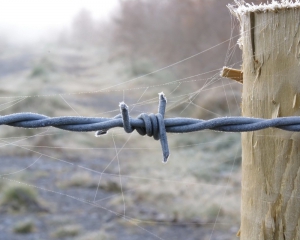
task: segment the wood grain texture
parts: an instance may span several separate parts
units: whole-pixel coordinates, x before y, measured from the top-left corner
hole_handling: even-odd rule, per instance
[[[242,170],[243,174],[242,181],[242,201],[240,239],[245,240],[293,240],[300,239],[300,134],[276,129],[266,129],[242,134]],[[242,32],[240,41],[243,49],[243,78],[242,115],[248,117],[273,118],[289,116],[300,116],[300,8],[295,9],[281,9],[274,11],[247,13],[239,16]]]

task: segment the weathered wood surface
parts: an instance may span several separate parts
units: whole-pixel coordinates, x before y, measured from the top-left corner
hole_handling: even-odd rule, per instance
[[[259,131],[242,134],[242,170],[243,174],[242,181],[242,194],[241,227],[239,234],[242,240],[293,240],[300,239],[300,134],[276,129],[267,129]],[[240,41],[243,52],[243,79],[242,112],[243,116],[251,117],[272,118],[291,116],[300,116],[300,8],[293,9],[279,9],[275,11],[257,12],[249,12],[238,16],[240,20],[242,33]]]

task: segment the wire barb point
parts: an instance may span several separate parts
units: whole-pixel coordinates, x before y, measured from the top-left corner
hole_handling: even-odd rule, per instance
[[[163,160],[162,163],[166,164],[168,161],[170,154],[165,155],[163,156]]]
[[[120,101],[119,106],[121,110],[126,109],[128,109],[128,106],[124,103],[126,102],[121,102]]]
[[[95,137],[100,137],[107,134],[107,131],[103,130],[98,130],[100,131],[95,132]]]

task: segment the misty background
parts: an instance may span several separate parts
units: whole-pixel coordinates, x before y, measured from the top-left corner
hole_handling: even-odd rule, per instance
[[[23,112],[35,112],[53,117],[60,116],[113,117],[119,113],[118,104],[124,100],[129,107],[130,113],[134,118],[142,112],[157,113],[158,93],[164,91],[168,100],[166,117],[189,117],[208,119],[223,116],[240,116],[241,85],[219,76],[223,65],[240,69],[242,64],[241,51],[236,43],[239,37],[239,23],[230,13],[226,5],[234,2],[225,0],[136,0],[36,1],[0,0],[0,107],[1,115]],[[171,156],[167,165],[161,163],[162,154],[159,143],[148,137],[143,138],[136,133],[126,134],[123,129],[117,129],[100,138],[95,138],[93,133],[73,133],[52,128],[40,129],[23,129],[1,126],[0,179],[0,239],[74,239],[78,240],[103,239],[235,239],[239,228],[241,164],[240,134],[207,131],[185,134],[168,134]]]

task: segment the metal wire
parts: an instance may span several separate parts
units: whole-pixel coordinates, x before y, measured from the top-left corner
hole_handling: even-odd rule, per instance
[[[135,130],[141,135],[153,136],[154,140],[160,140],[163,153],[163,162],[166,163],[169,156],[169,150],[166,132],[175,133],[185,133],[199,131],[206,129],[225,132],[246,132],[259,130],[272,127],[289,131],[300,132],[300,117],[285,117],[273,119],[252,118],[242,117],[222,117],[209,120],[205,120],[190,118],[170,118],[164,119],[167,100],[163,93],[159,93],[159,105],[157,114],[148,114],[142,113],[135,119],[130,117],[127,105],[123,102],[119,104],[121,113],[113,118],[78,117],[70,116],[52,118],[44,115],[33,113],[18,113],[2,116],[0,116],[0,125],[7,125],[15,127],[28,128],[39,128],[52,126],[53,127],[69,131],[82,132],[96,131],[96,136],[100,136],[107,133],[109,129],[117,127],[123,127],[126,132],[130,133]]]

